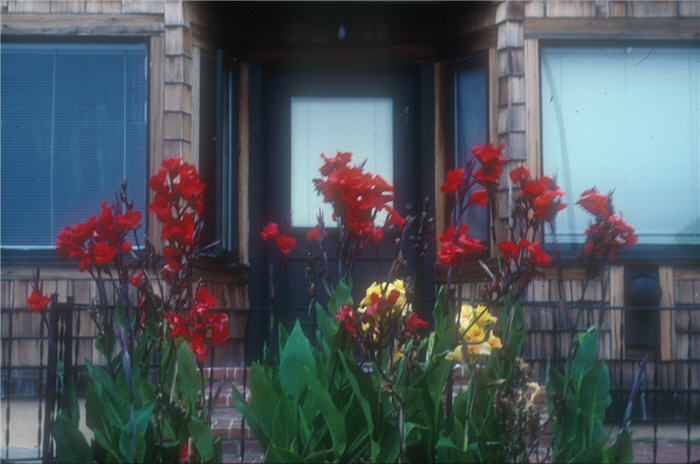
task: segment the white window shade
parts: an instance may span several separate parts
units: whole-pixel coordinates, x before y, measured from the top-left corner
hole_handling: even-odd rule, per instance
[[[291,97],[291,215],[293,227],[314,227],[317,223],[317,215],[320,208],[323,213],[324,221],[329,228],[335,224],[331,221],[332,208],[329,204],[323,203],[322,198],[315,190],[313,179],[320,177],[319,169],[323,162],[319,154],[324,153],[329,157],[334,157],[338,151],[354,153],[351,164],[359,164],[366,160],[365,170],[381,176],[393,185],[393,102],[391,98],[354,97],[350,98],[324,97]],[[378,220],[381,224],[386,216],[383,215]]]
[[[554,47],[543,49],[541,55],[542,135],[544,174],[556,174],[559,185],[566,191],[569,207],[559,214],[556,224],[557,237],[560,242],[582,242],[590,216],[575,203],[583,191],[595,185],[602,193],[614,189],[614,203],[618,213],[622,211],[625,220],[636,227],[641,244],[700,244],[700,49],[691,47]]]

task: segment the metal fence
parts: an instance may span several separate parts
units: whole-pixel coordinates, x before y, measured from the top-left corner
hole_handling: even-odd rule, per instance
[[[539,382],[543,384],[547,363],[562,369],[573,339],[590,325],[599,325],[601,334],[601,355],[610,369],[612,404],[607,413],[611,425],[620,422],[634,381],[640,370],[639,359],[643,353],[648,356],[640,392],[635,399],[632,422],[635,427],[646,427],[649,433],[634,444],[639,462],[692,462],[700,459],[700,338],[700,305],[688,305],[665,308],[653,307],[604,307],[592,304],[567,304],[528,301],[523,304],[529,329],[525,344],[525,356],[531,364]],[[102,362],[95,347],[95,335],[88,305],[58,304],[49,319],[48,329],[42,325],[31,335],[17,325],[17,315],[26,309],[2,309],[2,397],[3,453],[1,459],[8,462],[39,461],[50,462],[53,458],[52,425],[61,391],[61,377],[76,376],[79,393],[87,381],[84,358],[96,363]],[[276,309],[266,308],[245,308],[241,309],[218,309],[233,318],[243,318],[242,330],[231,334],[226,356],[218,356],[217,366],[249,364],[265,342],[274,348],[279,323],[290,327],[298,318],[307,331],[315,330],[315,317],[305,308]],[[613,349],[611,340],[620,340],[625,343],[628,325],[634,324],[633,318],[646,311],[658,318],[665,314],[671,315],[674,348],[673,359],[662,360],[658,350],[658,337],[645,354],[638,347],[624,346]],[[13,424],[17,423],[13,414],[22,414],[21,421],[36,421],[38,428],[35,446],[22,456],[13,452]],[[16,400],[31,399],[39,405],[33,417],[27,417]],[[244,457],[246,436],[242,421],[240,455]],[[611,314],[622,314],[618,325],[611,323]],[[48,350],[50,336],[56,340],[56,350]],[[28,359],[33,352],[37,354],[35,362],[21,362]],[[247,375],[238,389],[247,390]],[[667,430],[670,426],[674,432],[670,439]],[[668,453],[669,445],[672,450],[671,459]],[[27,349],[32,344],[35,351]],[[548,317],[539,317],[544,312]]]

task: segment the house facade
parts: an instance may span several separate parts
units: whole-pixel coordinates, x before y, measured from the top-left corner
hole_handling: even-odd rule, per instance
[[[550,271],[528,288],[529,354],[540,360],[557,355],[556,328],[567,327],[566,313],[546,303],[560,300],[599,303],[581,310],[583,320],[602,323],[601,356],[612,360],[637,359],[648,353],[657,364],[655,381],[671,390],[680,384],[700,390],[700,312],[690,310],[700,304],[700,1],[502,1],[463,3],[269,3],[136,0],[2,0],[2,300],[3,316],[3,364],[32,365],[38,357],[37,341],[8,338],[39,335],[31,315],[24,311],[34,269],[40,265],[45,289],[78,304],[89,304],[97,294],[90,277],[58,259],[52,247],[59,230],[96,212],[126,177],[136,205],[146,212],[148,176],[156,171],[164,157],[179,156],[197,165],[208,189],[206,240],[216,245],[204,252],[195,272],[224,308],[241,308],[231,320],[232,349],[217,361],[226,366],[243,366],[245,337],[264,331],[264,321],[244,310],[270,306],[267,282],[270,254],[258,236],[264,224],[274,219],[301,239],[313,224],[320,202],[313,198],[310,181],[320,163],[319,152],[353,151],[397,186],[397,207],[402,214],[417,213],[425,200],[435,215],[438,234],[446,228],[446,199],[439,189],[447,170],[462,163],[473,144],[504,143],[510,169],[525,164],[534,174],[556,174],[570,205],[556,224],[564,268]],[[595,185],[603,192],[614,189],[617,206],[636,227],[641,241],[582,291],[585,274],[575,258],[588,219],[573,205],[582,191]],[[304,253],[297,252],[278,276],[277,307],[305,310]],[[418,266],[421,301],[430,301],[445,272],[434,272],[435,247]],[[500,193],[496,236],[505,238],[512,187],[505,178]],[[477,298],[485,275],[477,268],[463,270],[463,298]],[[79,358],[97,356],[89,338],[94,329],[84,323]],[[161,240],[156,219],[149,214],[144,233],[157,247]],[[471,217],[474,234],[490,237],[483,215]],[[386,264],[386,255],[364,262],[368,274]],[[635,375],[621,364],[619,376]],[[621,308],[635,304],[637,312]]]

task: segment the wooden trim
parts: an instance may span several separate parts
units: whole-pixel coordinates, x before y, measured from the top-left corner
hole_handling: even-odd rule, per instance
[[[92,14],[58,14],[4,13],[2,24],[2,35],[60,35],[82,36],[86,35],[97,36],[122,36],[152,35],[159,34],[164,31],[163,14],[138,14],[116,15]]]
[[[489,98],[489,113],[488,117],[489,125],[489,141],[498,146],[498,125],[499,107],[498,92],[499,88],[498,79],[498,52],[495,46],[488,49],[488,58],[489,62],[488,69],[489,74],[488,78]]]
[[[446,228],[447,221],[445,195],[439,189],[444,182],[446,159],[446,121],[444,107],[448,102],[445,101],[445,90],[444,86],[445,72],[445,62],[440,62],[433,65],[434,75],[434,121],[435,165],[435,219],[436,233],[441,234]]]
[[[660,356],[662,361],[667,361],[675,359],[675,336],[674,311],[665,310],[660,312]],[[672,266],[659,266],[659,281],[662,293],[660,304],[663,307],[670,307],[674,305],[674,274]]]
[[[197,46],[193,46],[192,63],[192,88],[191,137],[192,144],[191,147],[191,155],[192,161],[200,170],[199,157],[200,125],[200,99],[201,93],[200,89],[201,85],[201,48]]]
[[[669,39],[673,40],[688,39],[700,39],[700,18],[529,18],[524,21],[524,39],[590,39],[594,38],[623,39]]]
[[[294,47],[283,43],[275,43],[256,49],[242,49],[237,51],[240,55],[241,59],[253,63],[262,63],[317,62],[321,61],[331,63],[363,62],[379,60],[383,62],[402,63],[406,64],[415,63],[426,63],[433,62],[436,56],[436,49],[433,45],[415,44],[392,45],[372,47],[358,47],[351,49],[336,49],[326,46],[322,46],[316,49]]]
[[[700,268],[675,268],[674,271],[674,280],[700,280]]]
[[[538,176],[542,175],[541,156],[541,137],[540,82],[539,45],[537,40],[524,40],[525,100],[526,112],[526,166],[534,176]]]
[[[149,168],[149,177],[157,172],[163,159],[163,150],[164,136],[163,129],[164,69],[164,39],[163,34],[151,37],[149,47]],[[159,251],[163,245],[160,237],[161,226],[155,214],[149,212],[148,221],[148,238]],[[149,203],[153,200],[154,192],[149,189]]]
[[[610,310],[611,349],[611,355],[612,359],[623,359],[625,351],[624,342],[625,344],[624,335],[622,331],[624,314],[622,310]],[[609,272],[610,305],[614,307],[619,307],[624,305],[624,266],[620,265],[611,265]]]
[[[249,66],[246,64],[241,64],[239,74],[239,105],[238,112],[239,130],[238,134],[239,138],[238,175],[238,235],[239,257],[241,262],[245,263],[249,262],[249,243],[250,225],[249,202],[249,182],[250,138],[250,131],[249,84]]]
[[[484,28],[470,31],[443,41],[440,47],[443,59],[449,60],[460,58],[464,56],[496,48],[498,36],[498,26],[494,24]]]

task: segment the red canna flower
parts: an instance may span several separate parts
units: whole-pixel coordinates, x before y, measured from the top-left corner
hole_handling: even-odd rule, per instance
[[[453,264],[457,258],[464,255],[465,253],[464,249],[463,249],[451,241],[445,241],[442,245],[437,257],[442,264]]]
[[[510,177],[512,182],[518,184],[522,184],[530,180],[530,172],[525,166],[521,166],[510,171]]]
[[[503,257],[504,261],[507,261],[517,259],[520,251],[520,247],[511,241],[503,241],[498,245]]]
[[[274,238],[276,238],[279,234],[278,224],[274,223],[275,222],[271,222],[264,226],[262,233],[261,231],[261,236],[264,241]]]
[[[110,263],[114,259],[116,255],[116,251],[113,247],[109,245],[104,242],[100,242],[95,246],[94,253],[94,260],[95,264],[100,265],[105,265]]]
[[[276,241],[281,251],[285,256],[289,254],[296,247],[297,241],[296,239],[290,236],[283,235],[279,235],[276,239]]]
[[[182,448],[180,452],[179,453],[179,460],[180,464],[185,464],[189,461],[192,456],[190,450],[188,440],[184,443]]]
[[[177,272],[173,267],[168,264],[166,264],[160,271],[160,275],[165,281],[168,285],[172,285],[175,279]]]
[[[308,231],[306,235],[306,238],[310,241],[314,242],[319,242],[321,241],[321,237],[318,225]],[[324,228],[324,237],[328,237],[328,232]]]
[[[495,147],[490,143],[485,146],[477,145],[471,150],[475,157],[481,162],[482,168],[478,170],[474,173],[474,177],[479,184],[492,189],[496,188],[506,160],[503,156],[504,147],[502,144]]]
[[[486,205],[488,201],[488,193],[486,189],[477,190],[470,195],[467,205],[474,204],[480,207],[482,207]]]
[[[205,305],[209,307],[214,307],[217,305],[217,301],[209,292],[207,288],[203,287],[196,293],[195,297],[198,303]]]
[[[466,254],[475,253],[481,253],[484,249],[484,245],[477,239],[471,237],[466,233],[468,228],[467,226],[462,226],[457,242],[461,246],[462,246]]]
[[[594,187],[583,192],[577,204],[581,205],[586,210],[590,213],[596,216],[610,216],[613,212],[609,204],[609,199],[607,195],[600,194],[595,187]]]
[[[461,168],[460,168],[449,171],[446,176],[446,182],[439,189],[444,192],[449,194],[453,194],[460,189],[463,183],[465,170]]]
[[[47,296],[42,295],[35,287],[30,295],[26,300],[28,304],[28,309],[33,312],[37,312],[47,307],[51,302],[51,298]]]
[[[133,286],[139,288],[144,284],[145,280],[143,271],[140,271],[140,272],[132,277],[129,282]]]
[[[412,334],[426,330],[429,328],[428,322],[418,317],[416,313],[411,313],[411,314],[406,321],[406,327],[409,334]]]
[[[328,176],[334,171],[342,167],[344,167],[350,162],[352,157],[352,153],[346,152],[337,152],[337,156],[332,158],[328,158],[322,152],[321,157],[325,162],[323,166],[319,170],[323,176]]]
[[[344,305],[341,309],[335,316],[337,320],[343,323],[345,328],[351,335],[357,335],[357,330],[354,324],[356,323],[357,319],[356,315],[353,309],[349,305]]]
[[[165,316],[170,328],[170,335],[173,339],[178,336],[182,336],[189,339],[191,335],[189,327],[187,321],[181,316],[171,312],[168,312]]]

